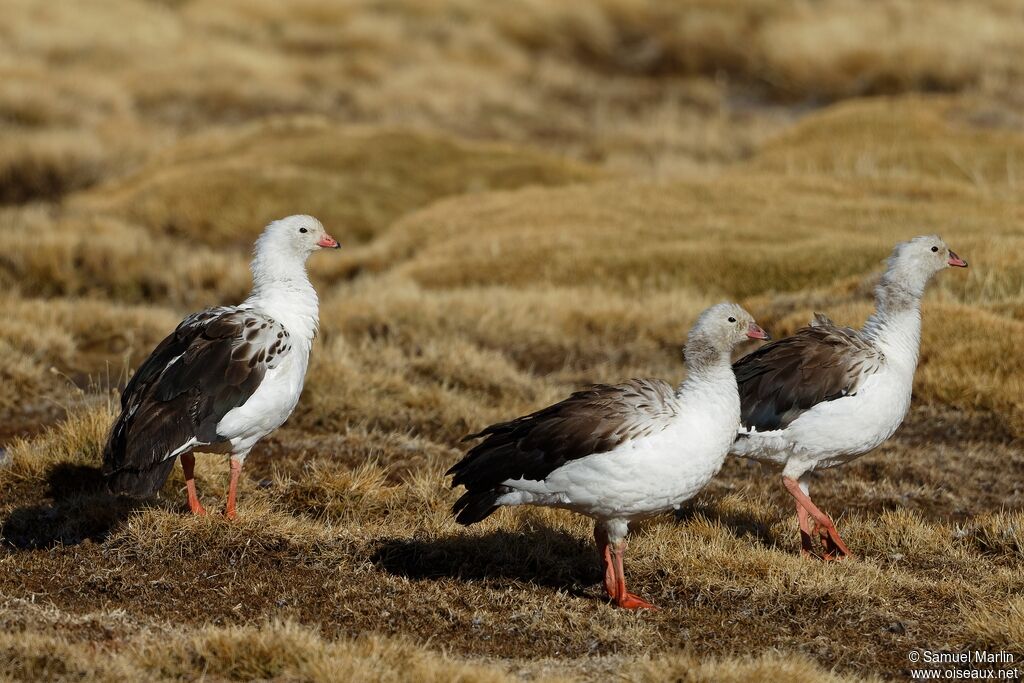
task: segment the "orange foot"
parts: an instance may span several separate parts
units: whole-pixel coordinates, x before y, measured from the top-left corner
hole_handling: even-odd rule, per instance
[[[643,609],[650,610],[658,610],[659,608],[634,594],[627,592],[616,600],[616,604],[622,608],[632,610],[639,610]]]
[[[821,558],[824,561],[840,561],[849,559],[853,556],[849,551],[845,551],[832,541],[832,539],[827,537],[822,539],[823,551]]]
[[[811,537],[808,531],[801,530],[800,534],[801,538],[801,555],[805,558],[817,558],[815,552]]]
[[[840,561],[852,557],[852,554],[841,540],[837,542],[828,529],[816,524],[820,538],[823,552],[820,558],[824,561]]]

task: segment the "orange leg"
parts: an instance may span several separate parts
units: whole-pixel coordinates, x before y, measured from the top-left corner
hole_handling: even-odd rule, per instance
[[[819,527],[819,531],[823,552],[822,559],[828,561],[844,559],[850,555],[849,551],[839,547],[833,540],[830,533],[827,529]]]
[[[618,606],[629,610],[646,609],[657,610],[656,606],[631,593],[627,590],[624,575],[623,558],[627,543],[623,540],[614,546],[611,551],[612,558],[615,568],[617,584],[617,594],[616,601]]]
[[[801,554],[805,557],[814,557],[811,531],[807,511],[797,500],[796,507],[800,530],[801,544]]]
[[[601,558],[602,566],[604,574],[604,584],[609,597],[616,600],[617,592],[617,582],[607,533],[600,525],[596,525],[594,534]]]
[[[194,469],[195,459],[192,453],[180,455],[183,472],[185,477],[189,508],[194,515],[205,515],[206,511],[201,504],[198,498],[194,478]]]
[[[797,480],[787,477],[783,477],[783,483],[789,492],[796,500],[798,505],[802,507],[814,520],[818,526],[825,552],[822,559],[827,560],[835,560],[853,556],[839,534],[830,518],[817,508],[806,493],[801,489]]]
[[[624,576],[623,557],[626,547],[626,543],[623,539],[614,544],[610,543],[608,533],[601,525],[596,524],[594,534],[601,558],[604,571],[604,584],[609,597],[620,607],[631,610],[644,609],[657,610],[656,606],[629,592],[626,587]]]
[[[242,469],[242,461],[232,457],[230,460],[230,480],[226,507],[224,515],[228,519],[235,519],[237,515],[236,510],[236,501],[238,480]]]

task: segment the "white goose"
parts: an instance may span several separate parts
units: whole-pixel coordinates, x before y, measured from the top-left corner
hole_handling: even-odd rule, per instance
[[[318,298],[306,274],[305,261],[316,249],[340,247],[316,218],[299,214],[270,223],[257,241],[251,266],[254,284],[251,295],[239,306],[213,308],[188,316],[144,361],[121,395],[122,412],[113,425],[104,453],[103,467],[111,493],[145,497],[158,491],[168,477],[177,456],[181,458],[191,512],[205,514],[195,490],[193,450],[230,453],[231,476],[225,516],[236,516],[236,490],[243,462],[254,444],[284,423],[296,405],[303,387],[311,345],[318,328]]]
[[[814,519],[823,548],[822,559],[838,559],[851,554],[829,518],[812,503],[805,475],[810,471],[842,465],[879,446],[895,432],[909,409],[914,374],[918,360],[921,325],[920,303],[931,276],[946,268],[968,266],[937,235],[919,237],[896,246],[876,292],[876,310],[861,331],[837,326],[824,315],[816,314],[814,321],[791,336],[761,347],[734,364],[742,406],[740,429],[731,453],[782,467],[783,485],[795,499],[801,533],[802,555],[813,555],[812,536],[808,516]]]
[[[651,604],[626,590],[623,566],[626,536],[630,523],[673,509],[699,492],[720,469],[736,432],[740,408],[735,377],[729,364],[732,347],[748,338],[769,338],[746,311],[734,304],[720,304],[705,310],[691,330],[684,353],[689,375],[677,389],[662,380],[636,379],[617,385],[598,385],[529,415],[489,427],[469,437],[484,439],[446,473],[453,475],[452,487],[463,485],[467,490],[453,506],[457,521],[468,526],[487,517],[500,506],[528,504],[564,508],[595,518],[595,537],[603,561],[607,594],[620,606],[628,609],[653,608]]]

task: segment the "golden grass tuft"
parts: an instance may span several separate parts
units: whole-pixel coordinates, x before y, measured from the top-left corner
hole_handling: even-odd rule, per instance
[[[1019,134],[1000,128],[965,124],[972,111],[979,118],[986,114],[984,103],[934,97],[930,98],[872,99],[839,105],[794,127],[765,146],[759,153],[753,165],[771,172],[798,175],[825,175],[833,177],[897,180],[914,179],[919,195],[926,199],[929,185],[937,193],[953,192],[949,185],[959,183],[975,188],[983,196],[1018,192],[1024,153],[1024,141]]]
[[[96,647],[75,631],[92,622],[105,622],[119,617],[116,613],[97,613],[75,622],[26,603],[17,607],[32,614],[31,619],[49,632],[28,635],[7,633],[0,635],[0,660],[10,681],[50,680],[55,681],[81,680],[114,681],[130,679],[158,681],[189,680],[197,670],[213,680],[281,680],[334,681],[343,672],[348,681],[400,681],[404,680],[497,682],[512,680],[498,668],[461,663],[401,639],[368,636],[341,641],[327,641],[313,629],[288,621],[270,621],[261,627],[207,626],[188,634],[167,625],[137,629],[116,641]]]
[[[412,679],[438,683],[454,680],[493,682],[508,680],[498,669],[477,667],[461,663],[401,641],[370,637],[344,642],[326,642],[310,629],[287,623],[273,623],[262,629],[207,629],[186,640],[184,650],[180,655],[178,674],[187,676],[198,664],[210,675],[235,680],[247,680],[269,678],[294,678],[313,681],[333,681],[342,671],[349,680],[399,681]],[[158,648],[154,662],[166,667],[167,656],[174,652]]]
[[[74,395],[81,387],[112,389],[127,379],[128,367],[135,367],[177,324],[179,316],[162,308],[121,306],[102,299],[53,299],[26,297],[8,293],[0,296],[7,318],[6,324],[0,332],[0,343],[6,350],[6,362],[0,368],[0,374],[5,380],[0,387],[0,410],[15,410],[15,414],[47,414],[48,408],[60,408],[72,388]]]
[[[1024,601],[1018,596],[1009,596],[999,600],[999,604],[995,605],[986,604],[965,606],[964,615],[979,644],[996,648],[1005,648],[1012,652],[1018,652],[1024,645]]]
[[[226,253],[153,235],[141,226],[106,216],[70,213],[54,216],[38,208],[10,210],[0,214],[0,242],[6,255],[0,262],[0,284],[21,289],[35,296],[94,297],[127,302],[158,302],[193,308],[219,301],[239,301],[248,293],[251,283],[244,252]]]
[[[95,183],[104,175],[105,155],[100,141],[93,136],[77,131],[47,131],[43,133],[23,133],[14,140],[0,148],[0,204],[18,204],[36,200],[56,200],[71,191],[86,187]]]
[[[9,481],[16,479],[30,479],[37,480],[56,465],[85,465],[98,467],[102,460],[102,452],[110,424],[115,414],[113,405],[96,402],[90,409],[76,411],[55,426],[34,439],[16,439],[10,444],[8,457],[10,461],[6,468],[0,472],[0,476]]]

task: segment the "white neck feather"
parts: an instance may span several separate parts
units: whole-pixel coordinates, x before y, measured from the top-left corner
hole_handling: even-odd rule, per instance
[[[318,297],[308,277],[305,265],[305,256],[284,251],[272,251],[261,249],[258,244],[251,266],[253,277],[253,290],[243,304],[265,313],[279,322],[295,337],[304,340],[307,351],[318,330]]]
[[[709,392],[726,395],[730,392],[738,397],[735,375],[732,369],[729,355],[720,354],[704,363],[688,363],[688,373],[686,378],[679,386],[676,392],[680,399],[685,400],[696,395],[705,395]]]
[[[880,287],[875,312],[864,325],[863,331],[884,354],[888,363],[899,366],[912,374],[918,362],[921,330],[920,295],[907,296],[905,291],[896,296],[892,296]]]

